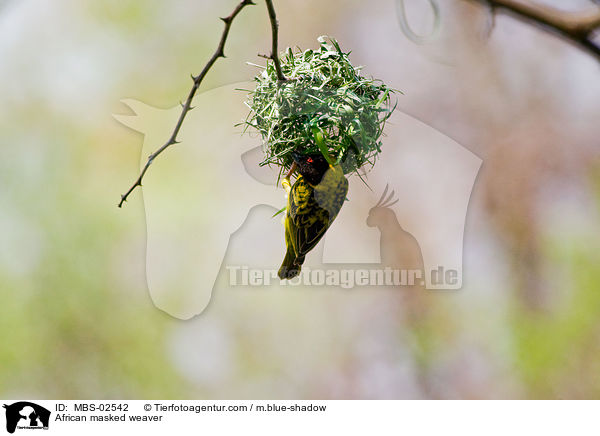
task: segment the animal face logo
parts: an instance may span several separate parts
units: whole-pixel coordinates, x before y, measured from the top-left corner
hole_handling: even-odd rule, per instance
[[[272,216],[285,205],[285,192],[277,183],[279,174],[276,168],[258,165],[262,161],[261,138],[248,134],[242,135],[242,127],[233,127],[245,118],[244,93],[235,90],[250,87],[249,82],[221,87],[198,95],[195,104],[180,132],[180,143],[172,147],[155,162],[146,176],[142,192],[146,215],[147,237],[146,271],[149,290],[155,305],[175,317],[185,320],[202,312],[215,292],[232,292],[232,276],[257,269],[274,273],[261,285],[269,287],[282,285],[275,277],[285,249],[281,216]],[[307,269],[404,268],[408,266],[422,269],[422,285],[429,289],[459,289],[462,285],[462,255],[465,220],[472,189],[482,161],[467,149],[419,120],[396,110],[388,121],[381,154],[373,169],[363,174],[349,176],[348,198],[332,226],[306,260]],[[123,100],[135,114],[113,116],[121,123],[145,135],[140,165],[145,164],[145,158],[168,138],[180,113],[179,106],[166,110],[158,109],[135,100]],[[130,198],[132,204],[140,195],[139,191]]]
[[[4,405],[6,417],[6,428],[9,433],[14,433],[17,428],[22,429],[48,429],[50,416],[51,412],[43,407],[31,402],[22,401],[8,405]]]

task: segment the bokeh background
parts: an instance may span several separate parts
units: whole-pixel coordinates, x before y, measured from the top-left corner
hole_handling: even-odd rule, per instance
[[[570,45],[531,26],[500,14],[490,35],[485,10],[462,1],[441,0],[441,29],[435,40],[415,45],[401,32],[394,0],[275,1],[280,27],[280,46],[315,47],[317,35],[335,36],[366,72],[403,91],[398,108],[444,133],[484,159],[473,193],[465,231],[464,286],[460,291],[389,290],[294,290],[273,295],[268,306],[253,303],[252,295],[227,299],[227,310],[218,310],[219,295],[203,314],[187,322],[172,318],[152,305],[145,278],[146,216],[139,191],[122,210],[116,207],[119,197],[137,174],[143,137],[113,120],[112,113],[129,113],[119,100],[132,97],[158,107],[170,108],[188,94],[191,73],[198,73],[214,49],[223,24],[215,18],[229,14],[236,2],[209,0],[57,0],[52,2],[5,0],[0,2],[0,67],[2,154],[0,165],[0,397],[11,398],[515,398],[600,398],[600,85],[598,62]],[[217,63],[202,85],[205,90],[250,79],[256,70],[244,64],[270,49],[270,32],[264,3],[259,1],[235,20],[226,50],[228,58]],[[406,0],[408,16],[414,31],[428,33],[432,14],[426,3]],[[545,1],[568,11],[590,6],[586,0]]]

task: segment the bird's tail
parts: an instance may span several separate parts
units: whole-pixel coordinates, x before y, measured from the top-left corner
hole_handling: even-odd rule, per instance
[[[295,253],[291,250],[287,250],[285,257],[281,266],[278,272],[278,275],[281,280],[287,279],[291,279],[295,277],[300,273],[301,269],[301,265],[303,264],[305,257],[296,257]]]

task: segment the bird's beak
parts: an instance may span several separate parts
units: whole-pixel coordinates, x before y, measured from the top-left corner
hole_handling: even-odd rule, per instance
[[[296,170],[297,166],[296,162],[294,162],[291,167],[285,178],[289,180],[291,176],[294,172]]]

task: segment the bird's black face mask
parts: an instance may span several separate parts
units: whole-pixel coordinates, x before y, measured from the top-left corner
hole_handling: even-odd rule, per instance
[[[319,184],[325,173],[329,169],[329,165],[327,161],[321,154],[303,155],[298,153],[292,152],[292,156],[297,166],[298,171],[309,184],[314,185]]]

